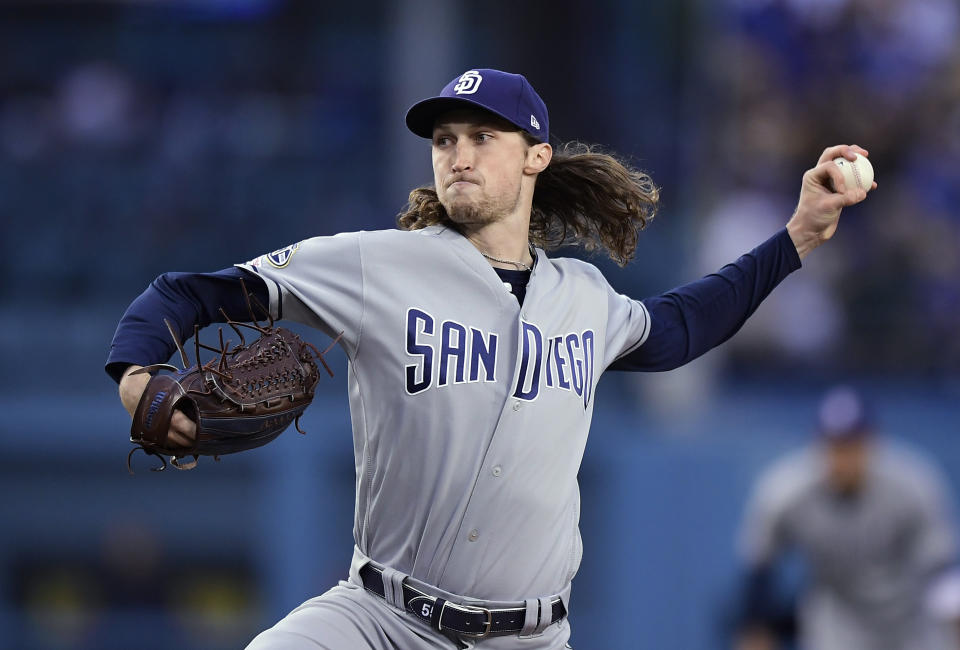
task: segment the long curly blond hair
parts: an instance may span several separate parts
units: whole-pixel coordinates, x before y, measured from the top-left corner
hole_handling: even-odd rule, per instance
[[[626,265],[634,256],[639,233],[655,215],[659,200],[659,189],[647,174],[634,168],[613,155],[600,151],[599,147],[571,141],[559,147],[554,153],[551,164],[537,177],[531,214],[529,235],[531,243],[548,250],[574,244],[590,251],[602,248],[620,266]],[[434,187],[430,185],[416,188],[410,192],[406,209],[397,216],[397,226],[404,230],[415,230],[437,224],[455,225],[440,202]],[[528,144],[532,145],[538,142],[524,132]]]

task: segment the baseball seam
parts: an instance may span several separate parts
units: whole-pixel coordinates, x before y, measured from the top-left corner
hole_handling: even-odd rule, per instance
[[[858,161],[856,161],[849,166],[851,167],[858,187],[862,189],[866,189],[863,182],[858,166]]]

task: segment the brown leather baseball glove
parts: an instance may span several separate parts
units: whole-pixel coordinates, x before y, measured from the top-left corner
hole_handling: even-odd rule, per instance
[[[131,473],[130,460],[136,450],[160,457],[162,464],[153,471],[165,470],[167,456],[177,469],[193,469],[201,456],[212,456],[218,461],[220,455],[243,451],[261,446],[273,440],[293,422],[300,433],[299,418],[311,402],[319,379],[318,359],[329,374],[334,375],[322,357],[336,342],[322,352],[290,330],[273,326],[272,318],[265,328],[256,323],[246,324],[227,319],[227,323],[240,335],[240,344],[231,349],[229,340],[224,344],[223,329],[219,331],[219,348],[204,345],[198,341],[198,326],[194,330],[197,364],[190,366],[182,345],[170,322],[165,321],[180,353],[184,370],[165,364],[157,364],[134,371],[138,373],[169,369],[174,374],[155,374],[147,384],[133,417],[130,440],[135,446],[128,455],[127,466]],[[196,435],[190,448],[176,445],[167,440],[174,409],[181,410],[197,424]],[[246,345],[241,328],[249,328],[261,334],[258,339]],[[204,364],[200,363],[200,347],[219,355]],[[192,455],[193,461],[182,462]]]

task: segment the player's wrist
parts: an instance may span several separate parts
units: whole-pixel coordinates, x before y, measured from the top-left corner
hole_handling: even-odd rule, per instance
[[[126,369],[121,377],[118,389],[120,398],[124,407],[132,417],[138,405],[142,395],[150,378],[149,374],[145,373],[134,375],[134,372],[142,368],[142,366],[136,365],[131,365]]]
[[[798,256],[802,260],[814,249],[822,243],[823,239],[820,233],[804,227],[795,214],[786,225],[787,231],[797,251]]]

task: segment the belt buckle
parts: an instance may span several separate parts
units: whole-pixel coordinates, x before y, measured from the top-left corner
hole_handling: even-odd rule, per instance
[[[450,603],[445,601],[441,610],[440,619],[442,628],[442,619],[443,613],[447,606],[465,611],[469,613],[475,613],[486,614],[486,620],[484,624],[485,628],[482,632],[464,632],[455,630],[459,635],[475,639],[481,639],[486,637],[492,632],[492,611],[486,608],[474,606]]]

